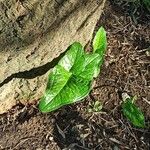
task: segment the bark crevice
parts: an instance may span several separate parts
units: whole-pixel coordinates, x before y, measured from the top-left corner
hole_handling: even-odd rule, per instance
[[[59,60],[65,55],[66,51],[64,52],[58,56],[59,57],[53,59],[52,61],[45,64],[41,66],[34,68],[31,69],[31,70],[20,72],[13,74],[5,79],[1,84],[0,82],[0,87],[1,87],[5,84],[6,84],[12,80],[14,78],[30,79],[31,79],[41,76],[45,74],[51,69],[58,64]]]

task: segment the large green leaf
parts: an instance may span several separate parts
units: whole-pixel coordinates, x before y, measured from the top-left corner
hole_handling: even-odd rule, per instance
[[[144,128],[145,126],[145,119],[143,114],[139,108],[132,102],[132,99],[129,99],[129,98],[125,100],[122,105],[122,110],[125,117],[126,115],[126,117],[134,126]]]
[[[103,51],[101,46],[101,52],[97,53],[86,54],[83,49],[83,48],[80,43],[74,42],[68,49],[65,55],[58,63],[59,64],[55,66],[52,71],[49,75],[47,87],[44,95],[41,99],[39,105],[39,109],[43,112],[50,112],[59,108],[64,105],[76,102],[82,99],[89,94],[89,93],[91,89],[91,85],[93,78],[97,77],[100,70],[100,66],[101,66],[104,54],[104,49]]]
[[[102,55],[102,57],[98,54],[97,53],[91,54],[86,54],[83,49],[80,43],[76,42],[70,46],[68,51],[67,51],[65,56],[60,60],[58,64],[65,68],[67,70],[73,73],[74,75],[79,76],[88,80],[92,80],[94,76],[96,78],[99,72],[100,65],[99,65],[103,57]]]
[[[84,54],[83,51],[82,47],[79,43],[75,43],[70,46],[70,47],[66,54],[59,62],[50,74],[45,94],[41,99],[40,104],[39,102],[39,107],[42,112],[49,112],[54,110],[64,105],[76,102],[82,99],[89,94],[89,93],[91,89],[91,81],[95,76],[96,78],[98,67],[99,67],[99,63],[101,59],[99,54]]]
[[[82,78],[74,76],[74,75],[64,69],[62,66],[58,65],[53,69],[53,70],[49,78],[48,87],[46,91],[44,96],[41,99],[40,104],[39,102],[39,107],[42,112],[49,112],[54,110],[64,105],[79,101],[80,100],[86,96],[87,96],[91,89],[91,82]]]
[[[64,57],[60,60],[58,64],[62,66],[63,67],[68,71],[70,71],[77,75],[83,70],[84,56],[83,58],[84,52],[84,51],[81,44],[77,42],[76,42],[72,44],[69,48]]]
[[[92,80],[93,78],[98,76],[99,71],[100,67],[99,65],[102,58],[101,59],[100,55],[95,53],[96,54],[85,54],[84,56],[85,60],[83,64],[83,68],[82,73],[81,71],[78,75],[82,77],[83,78],[87,79],[88,80]]]

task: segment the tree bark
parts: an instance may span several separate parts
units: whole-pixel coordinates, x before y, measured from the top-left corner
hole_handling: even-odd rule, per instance
[[[94,28],[102,12],[104,6],[105,0],[47,0],[43,1],[39,0],[1,0],[0,3],[0,46],[0,106],[0,114],[5,112],[18,103],[29,103],[39,99],[44,91],[46,84],[49,71],[58,61],[62,57],[63,53],[69,45],[76,41],[78,41],[85,45],[91,40]]]

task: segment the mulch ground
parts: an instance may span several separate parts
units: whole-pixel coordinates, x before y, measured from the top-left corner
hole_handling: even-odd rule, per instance
[[[22,150],[27,149],[32,150],[36,149],[37,150],[57,150],[61,149],[66,150],[132,150],[150,150],[150,128],[141,129],[133,127],[122,114],[120,105],[122,101],[121,94],[125,92],[131,96],[137,96],[138,98],[136,102],[145,115],[147,126],[150,126],[150,48],[150,14],[141,6],[134,5],[128,2],[122,2],[118,0],[107,1],[103,14],[98,22],[96,30],[100,26],[104,26],[107,32],[108,42],[108,47],[105,59],[105,62],[101,70],[101,73],[97,79],[93,89],[88,97],[82,102],[72,105],[66,106],[52,113],[46,114],[41,114],[35,105],[27,106],[19,105],[15,107],[8,113],[0,116],[0,149],[5,150]],[[88,112],[89,107],[94,101],[99,101],[102,103],[103,107],[100,112]]]

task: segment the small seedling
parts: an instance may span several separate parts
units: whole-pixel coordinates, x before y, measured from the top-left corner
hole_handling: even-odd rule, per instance
[[[101,111],[103,106],[102,106],[101,102],[97,101],[95,102],[93,102],[93,103],[89,105],[88,112],[100,112]]]
[[[122,110],[124,115],[134,126],[144,128],[145,126],[145,118],[142,112],[135,104],[136,103],[134,103],[137,98],[136,96],[132,97],[131,97],[127,95],[125,96],[123,96]]]
[[[43,112],[50,112],[55,110],[59,108],[64,105],[70,104],[81,100],[88,95],[91,90],[92,86],[92,83],[93,79],[97,77],[100,71],[100,68],[103,62],[103,60],[107,44],[106,35],[106,33],[103,27],[101,27],[96,34],[96,35],[93,41],[93,50],[94,51],[89,54],[85,52],[81,44],[77,42],[73,43],[67,50],[65,56],[61,58],[61,59],[49,75],[48,80],[47,87],[45,92],[39,103],[39,109]]]

